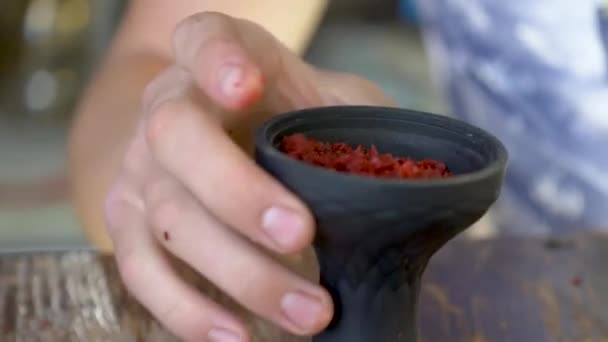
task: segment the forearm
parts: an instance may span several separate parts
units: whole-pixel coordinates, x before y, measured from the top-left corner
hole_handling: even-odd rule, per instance
[[[132,3],[111,50],[78,106],[70,140],[70,164],[73,198],[77,214],[92,244],[101,250],[110,251],[112,246],[106,235],[103,214],[103,200],[113,178],[118,171],[124,151],[138,118],[141,93],[146,84],[171,62],[171,50],[170,37],[176,23],[190,14],[207,10],[219,11],[258,22],[282,40],[286,45],[299,52],[303,50],[322,12],[326,0],[309,0],[286,2],[282,0],[250,1],[226,1],[222,3],[215,1],[191,1],[137,0]],[[267,10],[274,6],[274,12],[286,11],[287,6],[293,10],[292,16],[282,16],[278,21],[275,13]],[[159,6],[154,10],[147,10],[144,6]]]
[[[176,0],[172,1],[160,0],[132,0],[132,5],[128,13],[129,19],[125,29],[131,32],[131,36],[136,36],[136,40],[162,53],[166,52],[170,53],[169,44],[175,23],[196,12],[210,11],[221,12],[239,18],[247,19],[260,24],[289,48],[297,53],[303,52],[323,15],[329,0],[191,0]],[[154,26],[150,28],[150,21]]]

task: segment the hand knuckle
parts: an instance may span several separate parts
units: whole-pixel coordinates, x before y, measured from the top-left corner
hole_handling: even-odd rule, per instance
[[[189,91],[192,81],[191,75],[185,70],[176,65],[170,65],[145,86],[142,92],[141,101],[142,109],[143,113],[147,113],[153,109],[159,104],[168,100],[179,98]]]
[[[128,224],[131,216],[137,214],[137,196],[126,186],[118,182],[117,184],[113,185],[106,196],[104,206],[104,214],[108,230],[111,235],[114,235],[114,231]]]
[[[185,202],[180,194],[176,194],[159,185],[152,185],[153,188],[147,192],[147,202],[148,218],[153,228],[158,231],[163,231],[169,228],[178,225],[185,209]]]
[[[154,103],[154,101],[157,96],[159,87],[159,83],[158,79],[155,79],[147,83],[142,92],[142,98],[141,96],[142,102],[142,107],[145,109],[150,108],[152,103]]]
[[[109,231],[115,227],[120,225],[122,215],[121,210],[122,204],[121,206],[123,200],[119,194],[119,189],[114,188],[110,190],[105,199],[104,208],[104,217],[107,224]]]
[[[127,174],[134,175],[141,174],[143,170],[144,172],[145,162],[143,162],[142,153],[134,146],[136,142],[132,140],[131,145],[125,153],[122,163],[122,167]],[[141,137],[137,137],[133,140],[140,138]]]
[[[204,11],[191,15],[189,18],[185,19],[193,24],[204,25],[209,28],[213,27],[216,28],[220,28],[224,27],[228,25],[231,19],[231,17],[223,13],[214,11]]]
[[[174,41],[177,46],[188,46],[187,42],[197,41],[195,35],[200,35],[201,32],[205,32],[209,33],[223,30],[229,27],[230,17],[222,13],[210,11],[201,12],[191,15],[178,23],[174,32]]]
[[[186,341],[199,341],[204,339],[209,329],[208,319],[200,314],[199,308],[195,308],[192,303],[187,302],[179,298],[180,296],[174,296],[178,297],[176,301],[155,304],[148,302],[143,304],[154,311],[151,312],[155,317],[174,333],[179,337]],[[122,281],[128,290],[135,295],[146,289],[149,285],[149,276],[145,273],[150,271],[144,263],[143,259],[134,253],[124,253],[116,255],[118,267]]]
[[[162,141],[165,136],[174,128],[173,123],[177,120],[178,107],[175,101],[166,101],[152,108],[149,116],[146,121],[144,130],[147,141],[153,146],[155,146]]]

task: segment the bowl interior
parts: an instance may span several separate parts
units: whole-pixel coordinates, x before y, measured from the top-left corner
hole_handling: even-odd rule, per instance
[[[419,159],[433,159],[445,162],[451,171],[458,175],[479,171],[503,158],[504,152],[502,146],[495,138],[477,128],[449,118],[429,114],[406,111],[397,114],[395,110],[373,111],[358,111],[349,114],[335,115],[321,115],[304,116],[299,119],[289,120],[278,123],[267,138],[276,149],[284,136],[300,132],[311,138],[326,142],[343,142],[353,145],[376,146],[381,153],[391,153],[395,156]]]
[[[451,234],[467,227],[478,219],[499,196],[507,160],[506,150],[496,138],[480,129],[457,120],[442,116],[394,108],[360,107],[348,106],[306,109],[271,118],[256,133],[256,160],[264,169],[301,198],[312,210],[318,222],[318,241],[330,241],[350,246],[373,236],[376,242],[396,241],[417,232],[428,231],[440,238],[434,229]],[[444,179],[422,180],[400,180],[377,178],[339,173],[297,161],[279,151],[278,147],[283,137],[295,133],[301,133],[319,140],[369,146],[373,144],[382,152],[419,159],[429,158],[444,161],[457,176]],[[369,234],[381,229],[383,234]]]

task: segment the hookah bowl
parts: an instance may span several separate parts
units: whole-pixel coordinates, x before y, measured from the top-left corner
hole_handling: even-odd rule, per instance
[[[448,117],[396,108],[365,106],[336,106],[299,110],[271,118],[255,132],[256,162],[306,203],[316,219],[317,227],[314,245],[320,267],[321,284],[331,293],[335,308],[334,318],[325,330],[312,339],[316,342],[359,342],[370,341],[413,342],[417,340],[416,316],[421,277],[431,256],[448,241],[480,219],[499,196],[508,159],[506,149],[494,136],[476,127]],[[283,136],[299,133],[326,142],[345,142],[353,145],[376,146],[380,151],[417,159],[433,159],[445,162],[454,175],[444,179],[418,180],[383,179],[338,172],[307,164],[283,154],[278,147]]]

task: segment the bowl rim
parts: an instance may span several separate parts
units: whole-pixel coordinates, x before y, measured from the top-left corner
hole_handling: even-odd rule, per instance
[[[256,153],[262,153],[290,166],[295,167],[301,167],[308,172],[321,176],[347,181],[355,181],[369,185],[381,185],[419,187],[426,187],[451,186],[480,181],[501,173],[508,165],[508,152],[505,146],[497,137],[481,128],[456,118],[427,112],[397,107],[393,107],[366,105],[334,105],[332,106],[321,106],[299,109],[273,116],[256,129],[254,139]],[[276,130],[281,123],[288,123],[293,120],[297,123],[311,122],[319,120],[348,117],[359,118],[371,117],[369,113],[374,113],[375,118],[382,118],[386,120],[421,123],[448,130],[453,133],[460,134],[464,131],[469,131],[470,136],[480,136],[491,144],[496,153],[496,159],[477,171],[461,174],[457,174],[447,178],[421,179],[379,178],[355,174],[338,172],[321,167],[308,164],[290,157],[279,150],[269,138],[274,138],[276,134],[269,135],[269,131]],[[326,118],[318,118],[322,113]]]

